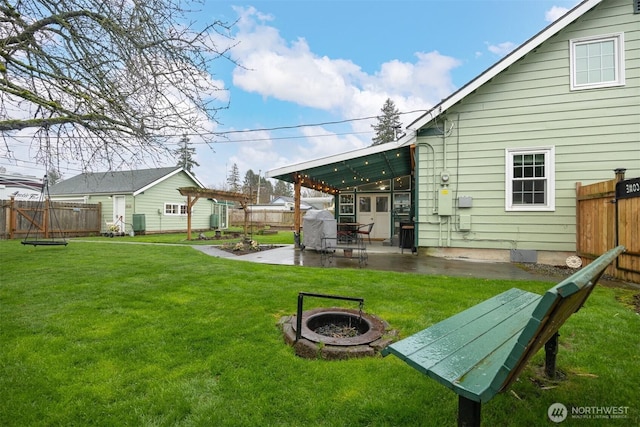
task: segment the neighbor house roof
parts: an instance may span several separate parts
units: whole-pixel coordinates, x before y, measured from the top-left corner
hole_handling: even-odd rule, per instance
[[[508,55],[435,106],[428,112],[407,126],[407,128],[418,130],[437,117],[445,112],[454,105],[502,72],[536,48],[580,17],[585,13],[601,3],[604,0],[584,0],[560,18],[529,39]]]
[[[183,171],[200,187],[205,188],[192,174],[180,167],[174,167],[121,171],[113,171],[97,173],[84,173],[63,181],[57,183],[50,188],[50,195],[76,195],[99,194],[133,194],[134,196],[143,192],[147,189]]]

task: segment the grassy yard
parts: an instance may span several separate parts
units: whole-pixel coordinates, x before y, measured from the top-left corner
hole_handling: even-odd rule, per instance
[[[171,244],[206,245],[220,245],[231,244],[243,240],[243,230],[240,228],[231,228],[219,239],[214,238],[215,233],[211,231],[204,233],[208,240],[198,239],[200,232],[192,232],[191,240],[187,241],[187,233],[181,233],[155,234],[128,236],[122,236],[111,238],[107,238],[102,236],[84,237],[75,239],[75,240],[105,242],[105,241],[116,242],[127,242],[148,243]],[[273,234],[261,234],[255,233],[247,236],[257,241],[262,245],[281,244],[293,244],[294,240],[293,231],[280,231]],[[238,234],[241,237],[233,237]]]
[[[331,426],[443,426],[456,424],[457,396],[394,357],[333,361],[300,359],[284,342],[276,324],[282,315],[294,314],[298,291],[364,297],[365,311],[381,317],[406,336],[514,286],[543,294],[549,283],[477,280],[355,269],[327,269],[291,266],[270,266],[211,257],[183,245],[142,245],[104,244],[126,237],[85,242],[72,241],[67,247],[28,247],[16,241],[0,241],[0,426],[74,425]],[[483,423],[488,426],[551,425],[546,410],[555,401],[569,406],[628,407],[627,419],[607,420],[568,419],[561,425],[640,425],[640,318],[627,303],[633,300],[634,291],[598,286],[583,309],[572,317],[561,331],[558,365],[568,378],[553,384],[543,380],[539,373],[544,353],[539,353],[512,389],[483,406]],[[305,299],[305,309],[329,304],[352,307],[354,303]],[[161,243],[186,243],[177,236]],[[274,238],[267,243],[287,243]]]

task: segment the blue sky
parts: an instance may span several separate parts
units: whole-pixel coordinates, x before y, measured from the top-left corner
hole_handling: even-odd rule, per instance
[[[195,169],[196,176],[208,187],[222,189],[232,165],[237,163],[242,177],[250,168],[256,173],[287,165],[369,146],[373,135],[371,127],[375,120],[359,120],[336,124],[322,124],[376,116],[387,98],[392,99],[401,112],[424,111],[468,82],[548,25],[576,4],[577,0],[346,0],[248,1],[206,0],[198,18],[236,22],[232,34],[236,45],[231,51],[232,58],[245,67],[236,67],[222,60],[215,61],[211,72],[219,87],[225,89],[219,101],[229,103],[229,108],[219,111],[218,124],[211,124],[215,132],[228,133],[215,144],[207,145],[192,139],[200,166]],[[0,157],[0,165],[11,171],[41,176],[44,172],[30,162],[9,161]],[[405,126],[418,117],[419,113],[400,115]],[[62,170],[65,178],[76,175],[78,170]],[[295,127],[291,129],[273,129],[279,127]]]

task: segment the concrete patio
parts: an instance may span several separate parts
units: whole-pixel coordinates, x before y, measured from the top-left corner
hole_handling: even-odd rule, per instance
[[[374,270],[393,271],[431,275],[441,275],[490,279],[533,280],[558,281],[562,277],[528,271],[519,264],[500,262],[482,262],[459,259],[452,259],[412,254],[410,249],[401,250],[398,246],[383,246],[381,242],[374,242],[367,244],[368,264],[362,268]],[[193,246],[198,250],[212,256],[258,263],[280,265],[290,265],[311,267],[334,268],[359,268],[358,259],[335,258],[331,264],[323,267],[321,263],[321,256],[319,252],[308,249],[304,250],[296,249],[292,244],[280,247],[239,256],[222,250],[214,246]]]

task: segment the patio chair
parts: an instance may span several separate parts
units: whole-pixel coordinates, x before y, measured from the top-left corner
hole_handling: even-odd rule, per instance
[[[370,223],[363,226],[357,230],[357,234],[364,235],[368,237],[369,244],[371,244],[371,240],[370,236],[374,223]]]

